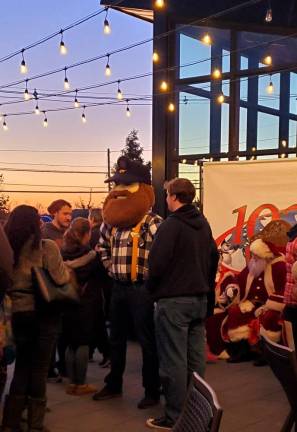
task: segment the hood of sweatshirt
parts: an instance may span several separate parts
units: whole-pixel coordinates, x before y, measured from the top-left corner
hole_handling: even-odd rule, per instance
[[[193,205],[184,205],[177,210],[168,217],[172,218],[176,218],[178,219],[189,226],[195,230],[199,230],[203,227],[205,223],[205,219],[204,217],[197,208]]]

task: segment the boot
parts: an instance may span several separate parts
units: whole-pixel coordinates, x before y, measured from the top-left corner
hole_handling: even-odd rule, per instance
[[[22,414],[24,408],[26,403],[26,397],[24,396],[11,395],[7,395],[5,399],[4,407],[3,411],[2,428],[1,427],[2,432],[21,432],[21,426],[20,426]]]
[[[46,412],[46,399],[34,398],[29,398],[28,403],[28,432],[49,432],[49,430],[48,429],[44,427],[44,419]]]

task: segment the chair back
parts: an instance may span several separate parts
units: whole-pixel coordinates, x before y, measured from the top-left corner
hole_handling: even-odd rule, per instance
[[[223,411],[219,404],[217,397],[214,391],[197,373],[193,373],[193,381],[191,386],[190,386],[183,410],[178,420],[174,426],[171,432],[217,432],[219,429]]]
[[[281,384],[285,392],[292,409],[295,413],[297,410],[297,365],[296,352],[290,348],[283,346],[273,342],[265,336],[265,334],[261,331],[260,333],[261,335],[265,357],[272,370],[274,374]]]

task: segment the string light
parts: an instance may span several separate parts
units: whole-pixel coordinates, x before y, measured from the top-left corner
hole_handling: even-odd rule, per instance
[[[118,82],[117,98],[118,100],[122,100],[123,98],[123,94],[120,88],[120,79]]]
[[[28,78],[26,81],[26,84],[24,92],[24,98],[26,101],[30,99],[30,95],[28,89]]]
[[[256,147],[255,146],[251,148],[252,152],[255,152],[256,151]]]
[[[281,158],[285,158],[285,154],[281,154]]]
[[[155,2],[154,3],[156,8],[161,9],[165,7],[165,0],[155,0]]]
[[[20,72],[21,74],[25,74],[29,71],[28,70],[24,57],[24,53],[25,49],[22,49],[21,53],[22,55],[22,59],[20,67]]]
[[[67,90],[70,88],[69,79],[68,81],[67,74],[67,69],[65,66],[64,73],[65,71],[64,84],[64,89]]]
[[[220,94],[217,98],[217,102],[221,104],[224,103],[225,99],[225,98],[224,94]]]
[[[213,162],[213,157],[210,157],[209,161],[210,159],[210,162]]]
[[[268,66],[272,65],[272,59],[271,55],[267,55],[263,60],[263,64],[268,65]]]
[[[282,140],[281,143],[282,147],[287,147],[287,141],[286,140]]]
[[[84,125],[87,121],[85,113],[85,109],[86,107],[84,104],[83,108],[83,112],[81,118],[83,124],[84,122]]]
[[[160,62],[159,61],[159,54],[157,52],[153,52],[153,54],[152,59],[154,63]]]
[[[220,70],[217,68],[213,70],[212,74],[213,78],[217,79],[221,78],[221,74],[222,75]]]
[[[68,51],[68,50],[63,40],[63,30],[60,31],[61,37],[61,39],[59,49],[61,55],[66,55]]]
[[[109,35],[111,33],[111,29],[108,19],[107,19],[109,8],[106,8],[106,14],[104,22],[104,34]]]
[[[131,117],[131,113],[129,105],[129,99],[126,100],[127,105],[126,110],[126,115],[128,118]]]
[[[186,158],[185,160],[184,158],[182,161],[183,164],[186,164],[187,162]]]
[[[109,64],[109,60],[110,56],[108,53],[107,58],[107,62],[105,70],[105,75],[107,76],[111,76],[111,69]]]
[[[8,127],[6,121],[6,115],[4,115],[3,118],[3,122],[2,126],[4,131],[7,131],[8,129]]]
[[[170,102],[168,106],[168,111],[170,112],[174,112],[175,111],[175,107],[174,103]]]
[[[209,45],[211,45],[212,41],[211,36],[210,37],[209,33],[205,33],[202,38],[201,40],[204,44]]]
[[[38,104],[38,103],[37,101],[35,108],[34,112],[35,112],[36,115],[39,115],[40,114],[40,110]]]
[[[274,88],[272,80],[272,76],[270,74],[270,81],[267,87],[266,88],[267,93],[269,94],[273,94],[274,92]]]
[[[272,12],[271,1],[269,0],[268,3],[268,5],[265,17],[265,22],[269,23],[272,22],[273,16],[272,17]]]
[[[168,83],[164,80],[163,80],[160,85],[160,89],[163,91],[167,91],[168,89]]]
[[[80,104],[78,100],[77,93],[78,95],[78,91],[77,88],[75,92],[74,106],[75,108],[79,108],[80,106]]]
[[[48,120],[46,116],[46,111],[43,111],[44,116],[43,125],[46,129],[48,126]]]

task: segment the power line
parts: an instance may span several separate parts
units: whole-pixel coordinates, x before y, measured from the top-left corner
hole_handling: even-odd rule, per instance
[[[74,171],[54,170],[46,170],[32,169],[10,168],[4,167],[0,167],[0,171],[22,172],[39,173],[53,173],[72,174],[96,174],[96,175],[100,174],[107,175],[107,170],[106,172],[102,171]]]
[[[107,166],[103,165],[78,165],[58,164],[54,164],[40,163],[20,162],[12,162],[0,161],[0,164],[15,165],[23,165],[34,166],[38,166],[43,165],[41,166],[56,167],[60,167],[79,168],[104,168]]]
[[[25,193],[52,194],[88,194],[91,192],[89,191],[78,191],[58,190],[54,191],[46,190],[2,190],[3,193]],[[92,191],[92,194],[108,194],[108,190],[104,191]]]
[[[37,184],[19,183],[8,183],[4,182],[0,184],[0,189],[2,185],[7,186],[19,186],[46,187],[54,187],[58,188],[62,187],[62,188],[66,187],[71,188],[81,188],[85,189],[90,190],[101,188],[101,186],[90,186],[72,185],[55,185],[41,184]]]

